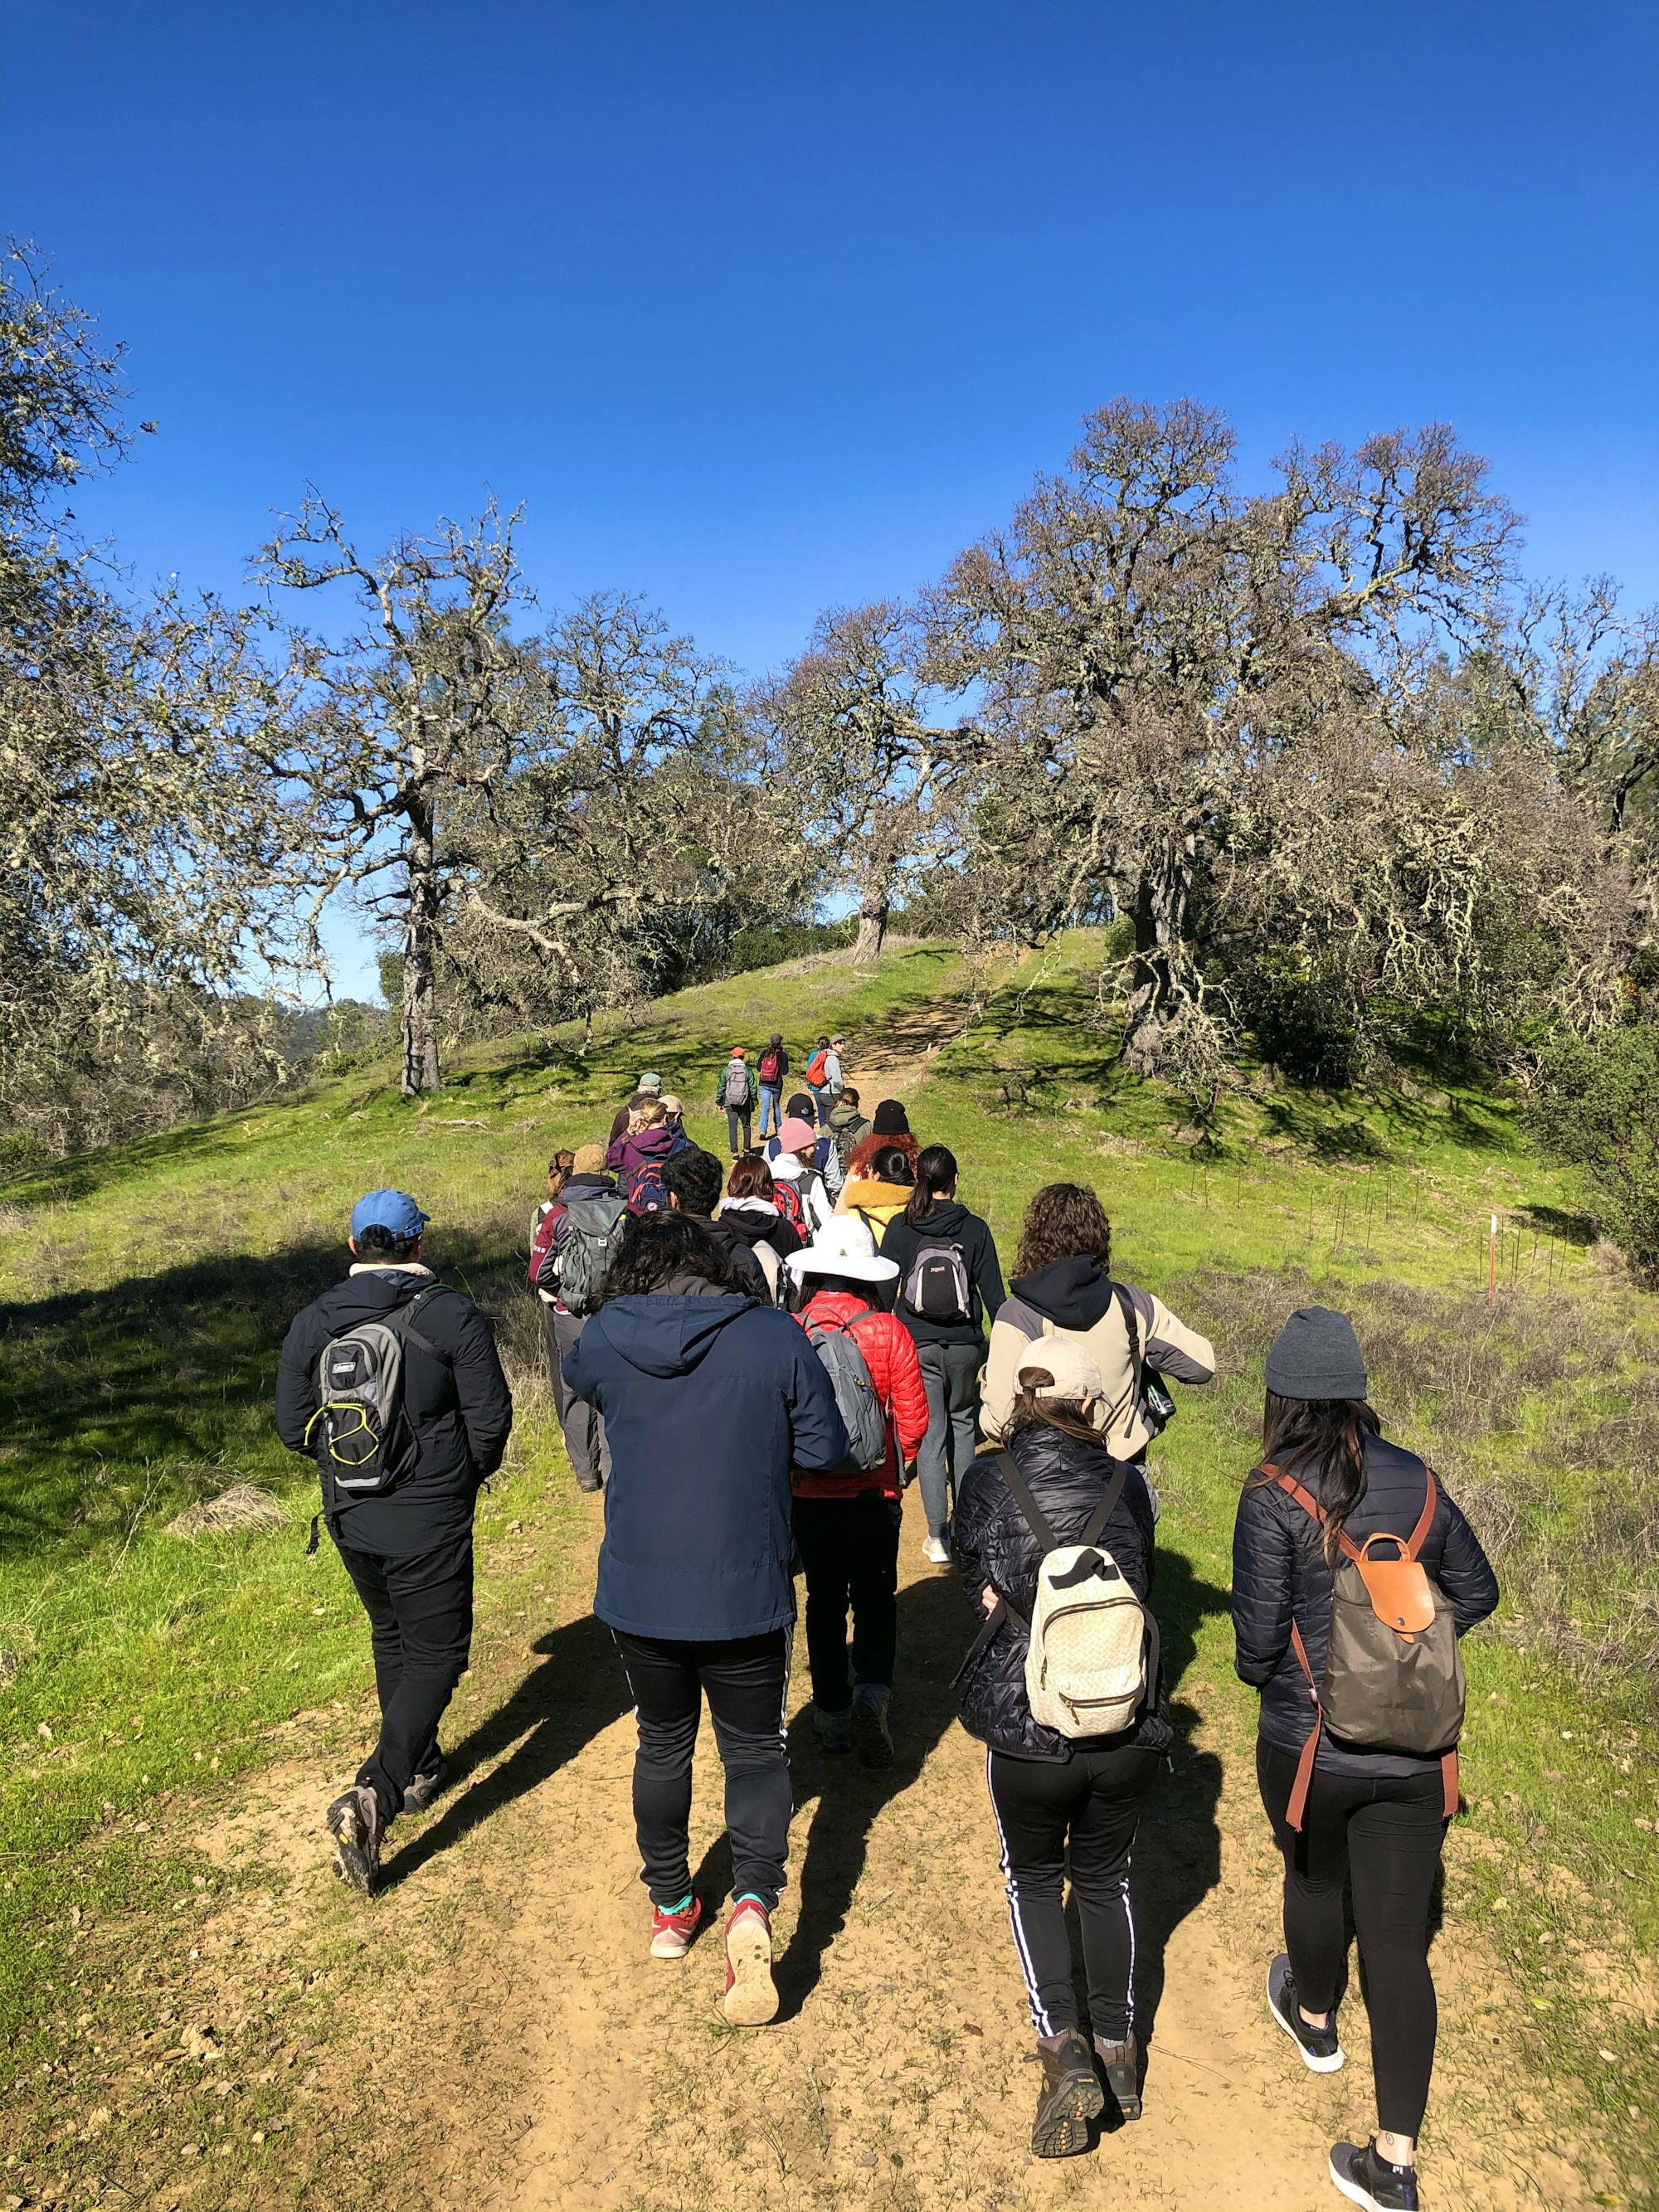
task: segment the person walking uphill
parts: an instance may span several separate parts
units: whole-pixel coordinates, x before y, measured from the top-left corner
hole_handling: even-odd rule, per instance
[[[1416,2142],[1428,2097],[1437,2034],[1437,2002],[1428,1961],[1429,1922],[1446,1826],[1459,1802],[1454,1746],[1462,1715],[1463,1686],[1455,1640],[1496,1608],[1498,1586],[1478,1540],[1424,1460],[1385,1441],[1368,1398],[1364,1357],[1346,1316],[1315,1306],[1292,1313],[1267,1356],[1263,1465],[1246,1481],[1236,1518],[1232,1589],[1237,1674],[1261,1693],[1256,1769],[1263,1803],[1284,1859],[1285,1951],[1268,1971],[1268,2009],[1313,2072],[1333,2072],[1344,2063],[1335,2013],[1347,1950],[1345,1897],[1351,1896],[1370,2029],[1379,2130],[1364,2148],[1341,2142],[1331,2150],[1330,2179],[1348,2200],[1378,2212],[1416,2212]]]
[[[629,1222],[603,1302],[566,1364],[569,1382],[604,1413],[612,1462],[593,1612],[614,1632],[639,1726],[632,1796],[643,1878],[653,1905],[652,1955],[684,1959],[702,1917],[689,1867],[691,1765],[704,1693],[726,1772],[726,1815],[732,1846],[734,1901],[726,1923],[725,2017],[735,2026],[763,2025],[776,2014],[769,1921],[783,1883],[792,1799],[784,1728],[794,1611],[790,1468],[834,1468],[846,1459],[848,1442],[826,1373],[793,1320],[737,1290],[729,1261],[702,1225],[675,1211]]]
[[[1030,1342],[1050,1332],[1077,1336],[1086,1344],[1103,1377],[1103,1432],[1119,1457],[1140,1458],[1174,1408],[1161,1387],[1164,1376],[1191,1386],[1208,1383],[1215,1372],[1212,1344],[1145,1289],[1114,1282],[1110,1275],[1111,1224],[1095,1192],[1084,1186],[1059,1182],[1039,1188],[1027,1206],[1008,1298],[994,1319],[981,1389],[981,1426],[991,1438],[1000,1438],[1014,1405],[1013,1370]]]
[[[538,1210],[532,1225],[530,1278],[543,1304],[555,1408],[579,1490],[592,1493],[600,1490],[608,1462],[602,1422],[591,1407],[570,1389],[563,1376],[563,1360],[579,1336],[616,1247],[625,1208],[614,1176],[605,1169],[605,1149],[595,1143],[556,1155],[549,1173],[549,1197]],[[568,1162],[569,1170],[556,1176],[555,1167]]]
[[[957,1201],[958,1168],[954,1154],[944,1146],[929,1146],[918,1157],[916,1177],[902,1212],[892,1217],[881,1240],[881,1253],[897,1263],[900,1287],[895,1310],[916,1344],[927,1394],[930,1419],[916,1467],[928,1526],[924,1553],[935,1565],[947,1563],[951,1495],[959,1486],[975,1455],[978,1376],[988,1356],[984,1329],[995,1320],[1006,1295],[989,1225]]]
[[[850,1388],[848,1430],[855,1448],[845,1468],[832,1472],[796,1471],[794,1528],[806,1586],[806,1631],[815,1723],[822,1747],[830,1753],[854,1749],[865,1766],[885,1767],[894,1756],[887,1716],[896,1654],[896,1589],[903,1474],[927,1427],[927,1402],[914,1344],[892,1316],[875,1310],[877,1288],[897,1276],[895,1263],[878,1257],[869,1228],[856,1219],[837,1217],[826,1226],[811,1249],[792,1255],[787,1263],[803,1295],[798,1322],[844,1376],[836,1396]],[[866,1384],[873,1394],[875,1419],[864,1437],[854,1433]],[[853,1680],[848,1674],[848,1617],[851,1607]],[[849,1353],[855,1364],[848,1375],[843,1363]]]
[[[1154,1507],[1140,1468],[1113,1455],[1098,1423],[1105,1384],[1087,1346],[1053,1335],[1029,1346],[1016,1364],[1005,1453],[981,1455],[963,1474],[954,1538],[958,1573],[982,1626],[959,1675],[963,1725],[987,1745],[987,1771],[1015,1944],[1024,1972],[1042,2071],[1031,2143],[1036,2156],[1063,2157],[1087,2148],[1086,2123],[1106,2106],[1100,2074],[1124,2121],[1140,2117],[1139,2057],[1134,2010],[1135,1929],[1129,1872],[1139,1814],[1172,1734],[1164,1716],[1157,1625],[1145,1608],[1154,1571]],[[1063,1893],[1067,1859],[1082,1938],[1093,2048],[1082,2034]]]
[[[477,1490],[501,1464],[514,1413],[489,1322],[467,1296],[438,1284],[422,1254],[428,1216],[407,1194],[383,1188],[360,1199],[350,1217],[350,1273],[295,1316],[281,1350],[276,1389],[276,1431],[287,1448],[318,1459],[324,1520],[369,1619],[381,1720],[378,1742],[355,1780],[326,1809],[337,1874],[366,1894],[377,1881],[386,1831],[401,1811],[424,1809],[446,1780],[438,1725],[470,1658],[473,1589],[472,1525]]]
[[[730,1151],[733,1159],[750,1149],[752,1119],[755,1100],[753,1079],[748,1067],[745,1048],[734,1047],[717,1083],[714,1103],[726,1109]]]
[[[757,1071],[757,1085],[759,1095],[758,1138],[762,1144],[781,1127],[783,1116],[781,1110],[782,1086],[789,1073],[790,1059],[781,1032],[774,1032],[760,1056]]]

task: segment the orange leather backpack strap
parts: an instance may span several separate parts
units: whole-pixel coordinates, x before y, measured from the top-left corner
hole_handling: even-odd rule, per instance
[[[1291,1634],[1291,1645],[1304,1671],[1315,1706],[1315,1723],[1299,1755],[1286,1814],[1287,1824],[1294,1832],[1302,1832],[1315,1765],[1318,1742],[1323,1726],[1322,1709],[1319,1703],[1317,1688],[1298,1626],[1292,1621]]]
[[[1323,1528],[1328,1525],[1328,1516],[1315,1498],[1292,1477],[1274,1468],[1263,1468],[1264,1473],[1272,1472],[1277,1485]],[[1343,1556],[1357,1565],[1360,1560],[1360,1552],[1342,1529],[1337,1532],[1338,1546]]]
[[[1425,1461],[1426,1495],[1424,1508],[1412,1534],[1404,1545],[1404,1557],[1415,1561],[1431,1528],[1438,1503],[1437,1486],[1432,1468]]]

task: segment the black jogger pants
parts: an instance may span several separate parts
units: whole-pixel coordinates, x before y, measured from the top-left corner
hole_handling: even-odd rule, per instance
[[[894,1675],[897,1627],[896,1592],[902,1503],[874,1490],[844,1498],[797,1498],[794,1502],[794,1532],[805,1572],[806,1638],[814,1704],[828,1712],[846,1712],[853,1700],[853,1683],[890,1688]],[[852,1616],[852,1680],[848,1676],[848,1617]]]
[[[413,1557],[389,1557],[362,1552],[339,1541],[340,1556],[368,1616],[381,1720],[379,1742],[356,1779],[374,1791],[383,1822],[390,1822],[402,1808],[405,1790],[416,1773],[435,1768],[438,1725],[470,1658],[473,1591],[472,1536],[470,1523],[463,1532]]]
[[[1257,1770],[1261,1797],[1285,1863],[1284,1923],[1286,1947],[1300,2003],[1316,2014],[1334,2007],[1346,1953],[1345,1893],[1351,1893],[1370,2023],[1380,2128],[1413,2138],[1419,2133],[1431,2075],[1437,2025],[1437,2002],[1427,1957],[1429,1913],[1446,1826],[1440,1768],[1402,1777],[1357,1778],[1316,1766],[1300,1834],[1285,1822],[1297,1765],[1296,1753],[1257,1740]]]
[[[1133,2028],[1135,1931],[1130,1887],[1131,1859],[1139,1815],[1155,1775],[1157,1753],[1132,1745],[1097,1752],[1076,1752],[1066,1761],[1027,1760],[988,1751],[988,1780],[1001,1843],[1001,1861],[1013,1935],[1037,2034],[1047,2037],[1079,2026],[1080,2017],[1064,1907],[1064,1884],[1067,1859],[1082,1929],[1091,2027],[1097,2036],[1121,2041]]]

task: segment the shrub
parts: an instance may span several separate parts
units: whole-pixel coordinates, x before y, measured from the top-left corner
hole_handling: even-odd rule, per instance
[[[1594,1038],[1562,1040],[1548,1053],[1527,1114],[1533,1132],[1553,1153],[1584,1168],[1596,1199],[1602,1225],[1625,1252],[1639,1278],[1650,1286],[1659,1285],[1659,1026],[1643,1024],[1612,1030]]]

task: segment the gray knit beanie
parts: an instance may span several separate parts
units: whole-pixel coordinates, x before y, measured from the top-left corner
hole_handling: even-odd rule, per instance
[[[1364,1400],[1368,1389],[1364,1358],[1352,1324],[1346,1316],[1324,1307],[1312,1306],[1293,1311],[1267,1354],[1266,1388],[1280,1397],[1303,1401],[1348,1399]]]

